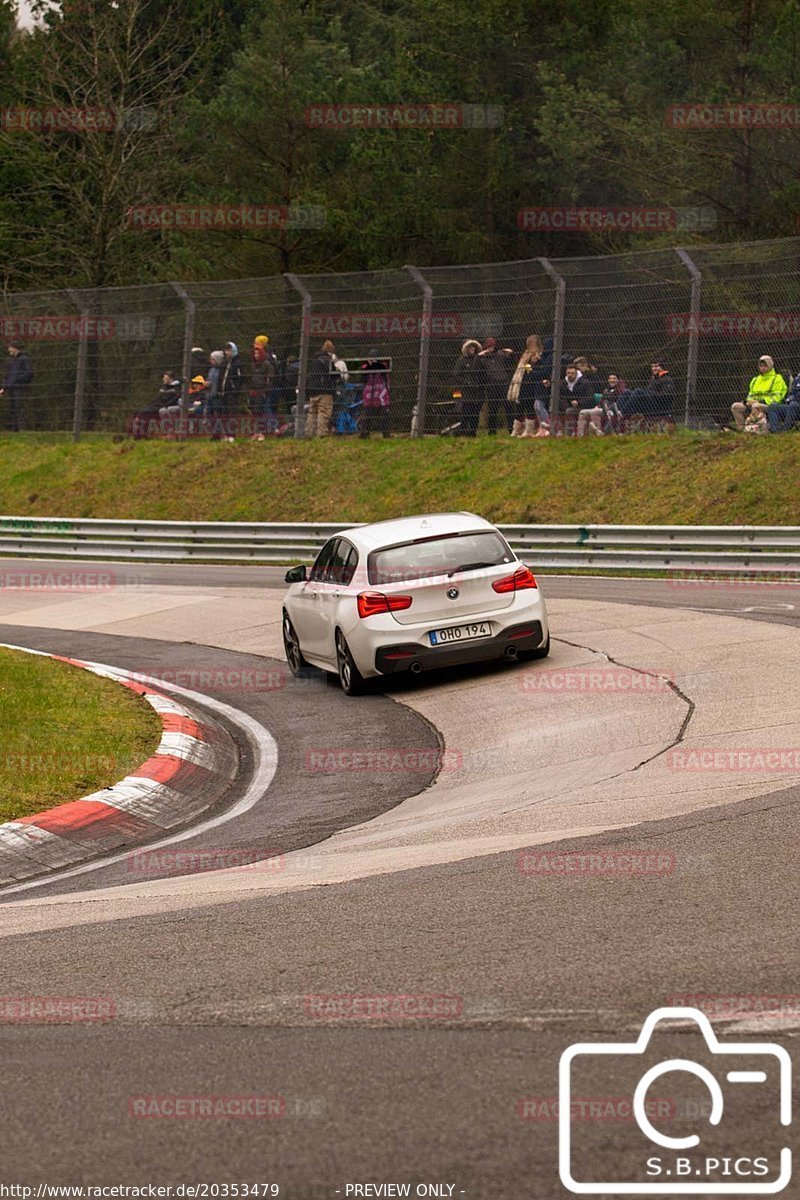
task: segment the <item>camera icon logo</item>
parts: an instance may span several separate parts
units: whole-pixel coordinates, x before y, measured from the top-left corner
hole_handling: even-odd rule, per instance
[[[784,1145],[769,1153],[748,1143],[754,1135],[749,1121],[736,1121],[736,1103],[755,1098],[749,1088],[770,1085],[776,1093],[776,1124],[787,1128],[791,1123],[792,1064],[788,1052],[776,1043],[719,1041],[706,1014],[692,1007],[666,1007],[655,1010],[646,1019],[636,1043],[582,1043],[571,1045],[561,1056],[559,1068],[559,1171],[562,1184],[572,1193],[582,1195],[736,1195],[743,1196],[774,1195],[784,1190],[792,1178],[792,1152]],[[577,1078],[603,1072],[601,1068],[638,1081],[631,1089],[632,1133],[638,1144],[632,1148],[638,1178],[594,1179],[590,1159],[600,1143],[586,1140],[582,1146],[574,1118],[577,1097],[586,1093],[575,1090]],[[705,1105],[691,1104],[693,1117],[702,1109],[708,1124],[698,1132],[673,1137],[653,1125],[648,1110],[648,1091],[664,1076],[678,1074],[689,1088],[704,1087],[711,1102]],[[704,1041],[709,1065],[684,1057],[655,1061],[645,1070],[640,1069],[654,1057],[650,1039],[662,1021],[680,1021],[682,1035],[689,1021]],[[756,1095],[756,1111],[763,1111],[761,1092]],[[721,1080],[732,1085],[729,1098],[723,1091]],[[776,1126],[777,1143],[785,1139]],[[734,1120],[724,1123],[733,1108]],[[674,1026],[662,1032],[676,1033]]]

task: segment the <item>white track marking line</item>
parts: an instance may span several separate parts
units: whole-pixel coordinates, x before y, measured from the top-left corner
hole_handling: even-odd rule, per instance
[[[272,734],[248,714],[210,697],[172,684],[167,685],[155,678],[83,660],[88,667],[100,666],[112,676],[131,678],[148,686],[169,689],[192,701],[219,713],[244,732],[252,748],[255,768],[251,781],[244,795],[228,810],[178,833],[140,847],[149,852],[197,836],[237,818],[253,808],[262,798],[274,779],[278,760],[278,746]],[[128,858],[133,851],[129,849],[123,852],[72,868],[53,872],[45,876],[0,890],[0,899],[10,894],[29,890],[79,875],[104,868]],[[54,657],[44,652],[32,650],[26,647],[0,643],[0,647],[50,657]]]

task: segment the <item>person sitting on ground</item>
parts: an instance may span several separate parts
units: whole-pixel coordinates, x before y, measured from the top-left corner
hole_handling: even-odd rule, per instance
[[[363,439],[368,438],[373,430],[381,433],[386,438],[392,436],[389,418],[390,395],[389,378],[386,362],[380,361],[378,348],[371,348],[367,360],[361,367],[364,380],[361,411],[358,421],[358,436]]]
[[[661,359],[654,358],[651,363],[651,377],[645,387],[627,391],[621,395],[618,402],[622,417],[641,416],[648,419],[673,421],[673,409],[675,397],[675,384],[668,367]]]
[[[623,433],[623,423],[624,419],[619,406],[619,400],[626,390],[626,386],[624,380],[614,372],[608,375],[607,385],[603,390],[601,397],[601,405],[603,412],[603,426],[605,432],[616,433]]]
[[[766,415],[770,432],[784,432],[796,426],[800,426],[800,373],[794,378],[784,400],[780,403],[769,405],[766,410]]]
[[[603,385],[599,370],[586,356],[583,355],[574,357],[573,361],[585,380],[591,387],[595,401],[599,404],[603,390]]]
[[[460,355],[455,366],[453,380],[453,398],[460,410],[461,428],[457,431],[459,436],[476,437],[480,413],[484,400],[485,373],[483,360],[478,356],[482,346],[476,339],[466,339],[462,346]]]
[[[783,376],[775,371],[772,357],[765,354],[758,359],[758,374],[751,379],[746,400],[734,402],[731,406],[731,410],[737,431],[743,431],[747,414],[753,410],[766,413],[769,406],[781,404],[787,392],[787,385]]]
[[[586,434],[586,422],[582,423],[580,418],[584,411],[588,414],[587,420],[595,424],[595,431],[598,432],[602,410],[594,405],[594,395],[591,384],[584,377],[573,361],[566,368],[563,382],[564,388],[563,396],[565,412],[565,434],[572,437],[577,429],[580,434]]]
[[[201,373],[191,379],[189,389],[189,404],[187,410],[187,415],[195,420],[192,428],[196,428],[196,422],[204,416],[207,393],[207,381]]]

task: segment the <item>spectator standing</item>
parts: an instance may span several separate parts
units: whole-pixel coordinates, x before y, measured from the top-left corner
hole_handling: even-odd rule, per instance
[[[236,422],[238,415],[240,398],[243,386],[243,376],[237,343],[231,341],[226,343],[223,351],[225,360],[222,373],[221,386],[223,410],[228,422],[227,441],[233,441]]]
[[[203,348],[198,346],[191,347],[190,374],[192,379],[199,375],[204,375],[208,362],[208,358],[207,354]]]
[[[209,370],[207,380],[205,407],[205,415],[210,421],[212,440],[220,440],[222,436],[223,418],[224,407],[222,389],[222,375],[226,360],[223,350],[219,350],[210,352],[209,361]]]
[[[772,356],[762,355],[758,361],[758,374],[751,379],[746,400],[732,403],[731,409],[737,431],[743,431],[747,415],[751,412],[767,414],[769,406],[782,404],[787,391],[787,385],[783,376],[775,371]]]
[[[462,344],[461,353],[454,369],[453,384],[453,399],[460,404],[461,427],[459,431],[459,436],[476,437],[478,422],[485,395],[485,373],[483,360],[479,356],[482,346],[476,339],[468,339]]]
[[[278,425],[275,410],[274,384],[277,368],[277,359],[270,349],[268,336],[263,334],[255,336],[251,350],[251,364],[249,398],[250,410],[255,420],[253,439],[263,441],[266,433],[273,433]]]
[[[309,438],[330,436],[335,391],[338,375],[335,371],[335,346],[330,340],[326,340],[310,365],[307,388],[308,398],[308,410],[306,420],[306,435]]]
[[[778,404],[771,404],[765,409],[770,432],[785,432],[800,423],[800,373],[794,377],[784,401]]]
[[[546,359],[545,352],[541,337],[537,334],[530,334],[526,341],[526,347],[516,364],[508,391],[508,401],[515,416],[510,436],[523,437],[533,437],[536,429],[536,400],[544,394],[544,380],[550,368],[550,359]]]
[[[499,422],[505,429],[509,429],[508,396],[509,388],[514,371],[513,352],[509,347],[498,349],[496,339],[491,336],[485,340],[479,356],[483,361],[484,365],[487,412],[487,430],[490,435],[496,435]]]
[[[362,394],[362,407],[358,424],[359,438],[368,438],[373,430],[381,433],[385,437],[391,437],[389,413],[391,399],[390,394],[389,377],[386,363],[379,360],[378,348],[371,348],[368,359],[362,366],[365,378]]]
[[[28,389],[34,377],[34,373],[31,361],[21,342],[9,341],[7,345],[9,358],[5,366],[3,386],[0,390],[0,395],[8,394],[10,405],[10,429],[14,432],[22,431],[25,423],[25,401]]]

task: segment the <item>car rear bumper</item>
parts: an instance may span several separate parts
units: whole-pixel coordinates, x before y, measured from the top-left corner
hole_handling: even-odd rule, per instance
[[[493,637],[439,646],[425,646],[412,642],[381,646],[375,653],[375,670],[385,675],[411,670],[426,670],[511,656],[515,650],[519,652],[537,649],[543,642],[545,637],[541,620],[530,620],[507,627]]]

